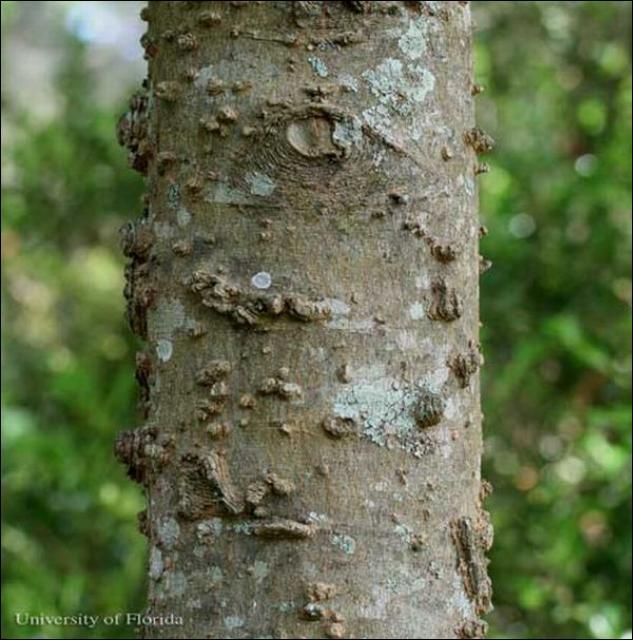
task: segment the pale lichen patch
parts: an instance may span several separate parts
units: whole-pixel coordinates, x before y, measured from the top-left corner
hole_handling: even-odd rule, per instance
[[[407,524],[399,523],[394,526],[394,531],[403,542],[410,544],[413,536],[413,531]]]
[[[187,578],[183,573],[179,571],[174,572],[169,572],[165,573],[163,579],[165,583],[165,594],[170,597],[180,597],[187,591]]]
[[[447,376],[446,367],[442,366],[442,371],[435,380],[420,379],[413,383],[398,380],[386,375],[380,368],[360,370],[353,384],[343,386],[335,397],[332,407],[332,414],[340,419],[349,421],[358,425],[358,434],[363,438],[377,445],[387,447],[398,447],[416,456],[420,457],[434,448],[428,436],[423,433],[419,426],[419,403],[431,389],[437,389],[437,380]]]
[[[164,563],[162,553],[159,548],[154,546],[150,549],[149,566],[149,577],[153,580],[159,580],[164,572]]]
[[[205,201],[211,203],[238,205],[257,205],[257,201],[242,191],[233,187],[225,182],[217,182],[205,189],[204,197]]]
[[[217,517],[202,521],[196,526],[196,534],[201,541],[214,538],[221,535],[223,530],[223,520]]]
[[[321,58],[314,56],[308,57],[308,61],[314,72],[320,77],[324,78],[328,76],[329,72],[326,64]]]
[[[158,523],[158,537],[162,544],[166,549],[170,549],[174,547],[179,540],[180,532],[180,527],[177,521],[174,518],[170,517]]]
[[[426,21],[418,19],[409,21],[408,28],[400,37],[398,41],[398,45],[401,51],[411,60],[416,60],[423,56],[426,51],[426,46],[428,35],[426,25],[428,24]]]
[[[387,107],[382,104],[378,104],[362,112],[364,122],[370,127],[382,135],[389,136],[393,122],[392,115]],[[375,162],[376,166],[380,165],[383,158],[377,155]]]
[[[453,594],[451,600],[452,603],[463,618],[468,619],[475,617],[475,612],[474,607],[465,590],[463,583],[459,578],[457,573],[453,575],[452,582]]]
[[[392,601],[406,597],[417,597],[420,592],[427,588],[427,583],[425,579],[417,575],[408,573],[405,569],[391,571],[388,576],[382,575],[371,588],[371,596],[360,606],[359,615],[370,620],[383,620],[387,618]]]
[[[173,183],[168,186],[167,191],[167,205],[170,209],[175,210],[180,206],[181,198],[180,187],[177,183]]]
[[[212,565],[208,568],[207,573],[208,578],[211,583],[215,585],[221,583],[224,577],[222,570],[219,566]]]
[[[393,116],[409,117],[414,113],[416,105],[425,101],[427,97],[435,88],[435,77],[430,70],[420,65],[410,66],[395,58],[386,58],[377,67],[365,71],[362,75],[367,82],[371,92],[378,100],[377,104],[363,111],[362,116],[366,125],[391,142],[401,144],[393,138],[399,139],[397,123]],[[407,137],[414,140],[419,140],[422,134],[424,123],[420,122],[418,117],[413,127],[409,126]]]
[[[348,304],[341,300],[336,298],[325,298],[324,301],[329,305],[330,313],[332,317],[341,316],[348,316],[350,312],[350,308]]]
[[[427,274],[423,274],[415,277],[415,287],[418,289],[429,289],[431,284],[429,276]]]
[[[416,303],[411,304],[409,308],[409,318],[416,320],[422,319],[425,315],[425,310],[423,305],[419,302],[414,302]]]
[[[339,83],[342,87],[348,91],[356,93],[358,90],[358,80],[352,76],[348,74],[341,74],[338,79]]]
[[[153,229],[156,237],[163,240],[170,239],[174,236],[174,229],[171,224],[167,222],[163,222],[155,221],[153,224]]]
[[[353,555],[356,550],[356,542],[354,538],[348,535],[333,534],[331,538],[331,543],[342,551],[345,555]]]
[[[170,360],[173,353],[173,345],[170,340],[162,339],[158,339],[156,346],[156,352],[158,357],[162,362],[166,362]]]
[[[335,144],[343,149],[346,156],[351,152],[352,147],[360,145],[362,141],[362,126],[360,121],[355,117],[350,119],[336,122],[332,134],[332,139]]]
[[[435,77],[429,70],[419,65],[407,68],[401,60],[393,58],[385,58],[376,68],[365,71],[363,75],[370,87],[370,91],[378,98],[381,103],[390,107],[398,113],[405,115],[412,111],[412,102],[422,103],[435,86]]]
[[[296,605],[295,601],[289,600],[291,601],[282,601],[275,605],[273,607],[283,613],[288,613],[292,612],[296,609]],[[271,638],[273,637],[269,636]]]
[[[182,228],[188,226],[190,222],[192,217],[190,212],[184,207],[180,207],[177,211],[176,216],[178,226]]]
[[[344,331],[353,333],[368,334],[372,332],[376,324],[373,318],[362,318],[354,319],[343,316],[333,317],[327,324],[327,327],[331,329]]]
[[[194,81],[194,86],[198,89],[206,91],[209,81],[215,79],[216,73],[211,65],[200,68],[197,72],[196,77]]]
[[[249,572],[253,577],[258,584],[265,579],[269,574],[270,571],[267,563],[259,560],[256,560],[253,565],[249,568]]]
[[[275,191],[276,185],[273,179],[269,176],[260,172],[255,171],[246,175],[246,181],[249,186],[249,192],[253,195],[264,197],[270,196]]]
[[[231,630],[243,627],[245,623],[244,619],[235,615],[231,615],[233,616],[228,616],[224,617],[223,622],[225,628]]]

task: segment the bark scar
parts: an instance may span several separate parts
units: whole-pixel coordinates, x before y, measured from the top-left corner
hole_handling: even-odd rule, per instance
[[[247,326],[261,325],[265,319],[276,319],[283,316],[305,322],[324,320],[331,316],[333,310],[327,300],[310,298],[304,295],[295,293],[283,294],[252,293],[229,281],[222,275],[199,270],[194,272],[186,282],[193,293],[197,295],[203,305],[228,318],[236,325]]]
[[[477,614],[484,614],[492,609],[491,600],[492,592],[490,579],[487,574],[487,560],[485,556],[485,551],[488,546],[488,540],[485,532],[479,532],[473,525],[471,518],[467,517],[461,517],[451,522],[451,532],[453,543],[457,552],[457,569],[462,578],[465,590],[475,607]]]
[[[304,539],[312,537],[316,530],[315,525],[302,523],[294,520],[279,518],[275,518],[270,520],[261,522],[253,525],[252,531],[254,535],[266,538],[277,539]]]
[[[225,454],[221,451],[213,451],[206,455],[186,454],[181,458],[184,466],[179,485],[179,512],[182,516],[192,520],[200,519],[217,511],[218,504],[235,516],[244,511],[244,499],[233,483]]]

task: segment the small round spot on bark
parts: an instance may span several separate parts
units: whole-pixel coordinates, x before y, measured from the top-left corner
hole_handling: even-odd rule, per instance
[[[251,279],[251,283],[255,288],[260,289],[268,289],[272,284],[272,279],[271,275],[267,272],[262,271],[255,274]]]
[[[409,308],[409,315],[412,319],[417,320],[423,318],[425,314],[423,305],[418,302],[414,302],[416,303],[411,304]]]
[[[157,355],[162,362],[167,362],[171,358],[173,351],[173,346],[171,341],[163,339],[157,341],[156,350]]]

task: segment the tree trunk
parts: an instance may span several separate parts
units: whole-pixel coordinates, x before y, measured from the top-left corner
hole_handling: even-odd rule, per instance
[[[123,230],[123,248],[129,257],[127,293],[130,325],[148,344],[136,359],[145,427],[119,435],[116,453],[146,490],[148,506],[140,525],[150,542],[148,618],[142,622],[146,638],[426,638],[481,637],[486,625],[478,618],[491,606],[485,554],[492,536],[482,504],[478,323],[479,226],[476,213],[476,153],[488,150],[491,141],[474,126],[470,11],[467,2],[151,2],[141,15],[150,25],[143,39],[150,77],[119,124],[119,139],[129,148],[132,165],[148,176],[146,215]]]

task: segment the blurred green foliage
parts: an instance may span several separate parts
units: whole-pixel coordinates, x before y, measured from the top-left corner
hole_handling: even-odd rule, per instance
[[[4,112],[10,139],[3,153],[2,279],[3,347],[2,423],[3,464],[2,567],[3,574],[2,637],[34,637],[32,627],[16,627],[14,614],[28,611],[32,614],[107,613],[141,610],[144,587],[145,544],[136,530],[136,514],[143,506],[142,496],[111,455],[115,432],[134,422],[135,390],[133,367],[135,346],[124,321],[122,299],[123,276],[117,229],[139,207],[142,183],[127,167],[126,158],[114,140],[114,112],[99,107],[91,97],[95,78],[88,71],[84,45],[68,35],[59,43],[64,53],[55,83],[64,99],[55,119],[43,125],[33,123],[27,114],[14,111],[8,103]],[[38,638],[85,637],[86,629],[49,625]],[[129,629],[115,627],[90,631],[91,637],[131,637]]]
[[[630,2],[477,2],[474,10],[479,24],[476,49],[477,78],[488,90],[478,99],[480,123],[499,140],[489,174],[481,178],[482,219],[491,233],[482,242],[482,252],[496,265],[482,277],[482,336],[486,357],[483,396],[486,419],[486,474],[497,488],[488,503],[497,529],[491,567],[496,596],[491,638],[630,638],[631,561],[630,394],[631,370],[631,127]],[[141,182],[127,167],[112,128],[124,105],[106,109],[91,97],[98,78],[90,73],[84,44],[65,32],[57,45],[63,52],[56,85],[63,102],[55,118],[42,124],[15,110],[3,96],[5,126],[11,127],[3,148],[2,286],[3,380],[3,637],[32,638],[34,629],[15,625],[14,613],[97,614],[139,610],[143,607],[145,549],[134,520],[143,498],[110,455],[115,432],[134,422],[133,341],[123,321],[122,260],[117,247],[117,228],[140,207]],[[86,629],[49,626],[38,631],[38,637],[131,637],[125,627]],[[3,12],[3,29],[11,22]]]
[[[495,637],[528,638],[618,638],[631,629],[631,361],[631,76],[630,55],[631,4],[626,2],[476,2],[479,25],[476,49],[477,79],[489,90],[478,99],[479,122],[498,139],[489,174],[481,179],[481,215],[491,234],[482,241],[482,252],[496,265],[482,277],[482,337],[487,362],[483,375],[486,447],[485,474],[497,489],[488,503],[496,529],[491,568],[495,591],[496,611],[491,617]]]

